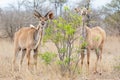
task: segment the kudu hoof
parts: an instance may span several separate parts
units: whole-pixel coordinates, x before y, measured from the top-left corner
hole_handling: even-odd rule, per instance
[[[94,71],[94,74],[97,74],[98,72],[99,71]]]
[[[97,74],[102,75],[102,73],[97,71],[95,71],[94,74]]]

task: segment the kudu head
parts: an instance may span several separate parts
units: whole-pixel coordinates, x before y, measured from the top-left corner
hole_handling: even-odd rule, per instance
[[[80,15],[84,16],[88,14],[88,10],[85,8],[75,8],[75,11],[78,13],[80,13]]]
[[[35,10],[34,12],[34,16],[39,20],[39,23],[37,27],[38,29],[41,28],[39,29],[44,29],[46,25],[47,21],[47,20],[52,19],[53,19],[53,13],[54,12],[50,11],[48,13],[47,12],[45,16],[42,16],[39,12]]]

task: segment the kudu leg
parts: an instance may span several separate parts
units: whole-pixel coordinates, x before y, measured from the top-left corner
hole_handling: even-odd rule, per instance
[[[82,73],[83,61],[85,56],[84,51],[85,50],[82,50],[81,57],[81,66],[80,69]]]
[[[103,48],[101,46],[100,51],[100,76],[102,73],[102,60],[101,62],[102,58],[102,54]]]
[[[31,50],[29,49],[27,49],[26,52],[27,57],[28,61],[27,60],[28,71],[30,67],[30,54]]]
[[[89,70],[90,58],[90,49],[87,49],[87,72],[89,76]]]
[[[98,63],[100,56],[99,49],[95,49],[96,54],[97,58],[95,64],[95,68],[94,72],[95,74],[98,73],[97,69]]]
[[[15,68],[16,58],[17,57],[20,50],[19,48],[15,48],[14,50],[14,54],[12,64],[12,70],[13,72]]]
[[[21,69],[23,61],[26,51],[26,49],[22,49],[22,54],[19,67],[19,72]]]
[[[34,69],[36,72],[37,68],[37,61],[38,49],[36,49],[35,48],[33,57],[34,59]]]

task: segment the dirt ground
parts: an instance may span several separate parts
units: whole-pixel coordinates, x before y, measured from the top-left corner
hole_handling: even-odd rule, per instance
[[[0,40],[0,80],[120,80],[120,37],[108,37],[106,41],[103,53],[102,65],[102,75],[94,74],[93,75],[93,70],[96,57],[96,56],[93,51],[91,54],[90,61],[90,73],[87,77],[85,74],[86,69],[82,69],[84,70],[82,74],[76,74],[76,76],[72,79],[71,79],[67,76],[61,76],[59,71],[57,67],[57,65],[53,64],[55,65],[46,66],[40,58],[39,57],[38,64],[38,69],[36,73],[32,72],[31,73],[27,72],[26,68],[26,57],[24,60],[23,67],[22,65],[22,69],[19,73],[18,68],[20,56],[20,54],[16,63],[16,69],[13,73],[11,64],[12,65],[13,47],[13,43],[5,40]],[[50,50],[56,52],[56,49],[52,43],[46,43],[47,47],[44,48],[44,50]],[[84,61],[84,66],[86,65],[86,61]],[[43,50],[42,48],[41,51]],[[80,65],[80,62],[79,63]],[[98,68],[99,70],[99,67]]]

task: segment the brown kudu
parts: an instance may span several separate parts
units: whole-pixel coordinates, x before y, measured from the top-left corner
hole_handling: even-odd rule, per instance
[[[89,69],[90,59],[90,50],[95,50],[95,51],[97,58],[96,63],[95,61],[95,66],[94,71],[95,69],[94,73],[97,73],[97,67],[99,59],[100,61],[100,75],[101,73],[101,62],[103,49],[104,43],[106,39],[106,33],[102,28],[98,26],[91,28],[90,28],[86,26],[84,26],[85,28],[85,32],[86,36],[85,34],[85,40],[87,44],[86,48],[87,52],[87,69],[88,71],[87,71],[89,74]],[[88,11],[85,10],[87,9],[82,9],[84,10],[77,8],[75,8],[75,9],[78,14],[79,11],[83,18],[84,18],[86,14],[87,16]],[[82,71],[83,61],[85,56],[84,51],[82,51],[81,56],[81,69]]]
[[[97,58],[95,64],[94,73],[97,73],[97,67],[99,59],[100,61],[100,65],[99,63],[100,67],[100,76],[101,74],[101,62],[103,49],[104,43],[106,39],[106,34],[104,30],[100,27],[98,26],[91,28],[90,28],[86,26],[85,28],[86,32],[86,36],[85,40],[87,43],[86,50],[87,48],[87,64],[88,72],[89,74],[89,70],[90,56],[90,50],[95,50],[95,51]],[[83,65],[84,53],[81,53],[81,67]]]
[[[42,39],[43,31],[46,25],[47,21],[48,20],[53,18],[53,14],[50,10],[45,16],[41,16],[41,14],[37,11],[35,9],[34,15],[39,21],[39,23],[37,27],[31,26],[33,27],[23,27],[16,32],[14,36],[14,49],[13,64],[12,68],[14,71],[15,61],[16,63],[16,58],[18,54],[20,51],[21,49],[22,51],[22,57],[21,57],[19,69],[20,71],[20,67],[22,66],[22,64],[23,61],[25,54],[27,58],[27,62],[28,68],[29,70],[30,62],[30,54],[33,49],[34,53],[33,56],[35,69],[37,69],[37,61],[38,47],[40,44]]]

